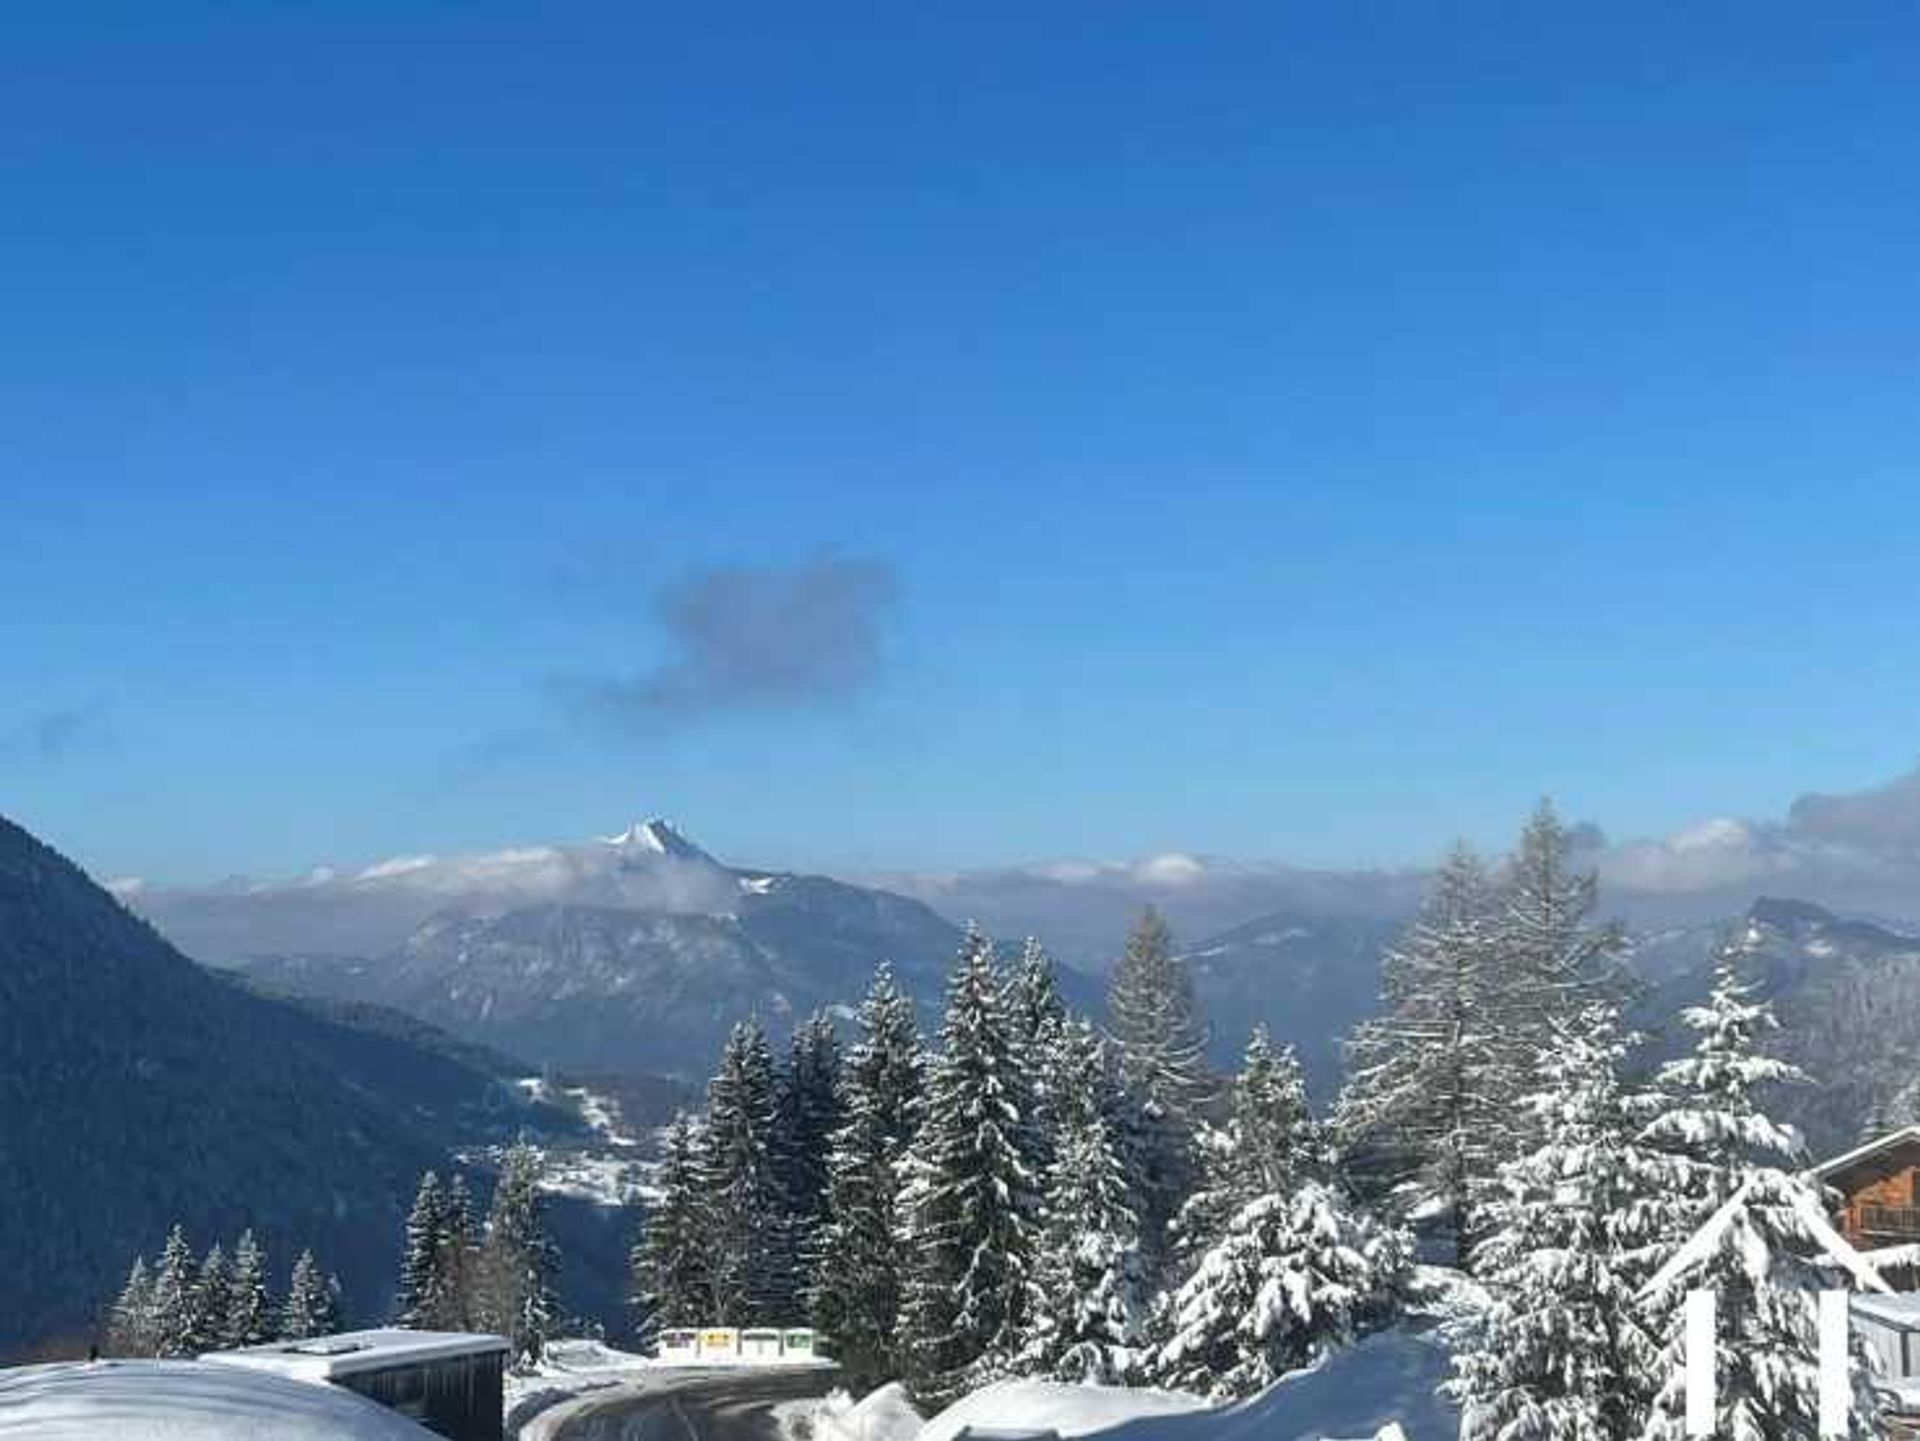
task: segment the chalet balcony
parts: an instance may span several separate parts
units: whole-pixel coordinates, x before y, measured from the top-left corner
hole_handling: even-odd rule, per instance
[[[1897,1206],[1865,1204],[1859,1207],[1859,1227],[1862,1237],[1896,1242],[1920,1241],[1920,1206]]]

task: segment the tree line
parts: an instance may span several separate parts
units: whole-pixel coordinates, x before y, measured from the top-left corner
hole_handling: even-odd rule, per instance
[[[1743,980],[1737,947],[1722,954],[1710,998],[1677,1018],[1694,1039],[1689,1053],[1648,1072],[1620,1016],[1631,995],[1618,930],[1595,923],[1596,879],[1576,866],[1570,833],[1544,803],[1499,867],[1458,848],[1437,871],[1420,914],[1383,961],[1381,1008],[1349,1037],[1347,1082],[1324,1119],[1312,1114],[1295,1057],[1256,1030],[1233,1077],[1212,1076],[1190,980],[1158,916],[1142,917],[1113,972],[1106,1028],[1067,1012],[1038,944],[1010,961],[970,928],[949,981],[935,1045],[922,1041],[912,1003],[882,966],[858,1013],[858,1033],[843,1056],[824,1017],[805,1022],[779,1065],[758,1025],[743,1022],[728,1039],[702,1115],[679,1117],[668,1134],[658,1193],[633,1255],[636,1305],[657,1326],[815,1323],[858,1385],[899,1377],[933,1407],[1005,1375],[1160,1384],[1237,1397],[1410,1312],[1447,1311],[1468,1441],[1680,1436],[1680,1297],[1699,1285],[1721,1290],[1722,1406],[1729,1435],[1812,1434],[1816,1392],[1813,1291],[1847,1275],[1795,1134],[1765,1114],[1765,1095],[1797,1074],[1762,1049],[1774,1021]],[[1876,1426],[1862,1370],[1854,1401],[1856,1435]]]
[[[542,1159],[538,1149],[523,1139],[504,1150],[486,1217],[476,1217],[466,1176],[456,1173],[444,1185],[435,1171],[424,1173],[404,1227],[393,1323],[420,1330],[477,1331],[505,1336],[517,1363],[537,1361],[559,1322],[554,1284],[560,1256],[547,1230],[540,1186]],[[114,1356],[184,1358],[219,1350],[335,1334],[343,1325],[339,1281],[321,1270],[310,1251],[301,1252],[282,1297],[269,1294],[267,1256],[249,1229],[229,1251],[216,1241],[197,1261],[181,1226],[174,1226],[155,1267],[137,1257],[124,1289],[109,1308],[102,1350]]]
[[[303,1250],[293,1265],[286,1290],[276,1299],[269,1289],[267,1255],[251,1230],[243,1231],[230,1253],[216,1240],[197,1260],[181,1224],[172,1227],[156,1264],[150,1269],[144,1257],[134,1260],[126,1285],[109,1308],[101,1349],[109,1356],[187,1358],[211,1351],[326,1335],[339,1329],[339,1284],[321,1269],[310,1250]]]

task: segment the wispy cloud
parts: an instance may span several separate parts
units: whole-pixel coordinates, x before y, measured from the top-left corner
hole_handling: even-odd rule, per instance
[[[852,698],[876,683],[885,665],[885,623],[901,592],[895,569],[882,560],[824,555],[790,566],[730,566],[699,571],[662,589],[652,600],[653,617],[671,644],[669,660],[631,675],[563,676],[551,682],[555,695],[574,718],[617,729],[645,730],[718,712],[796,708]]]
[[[44,709],[0,729],[0,759],[27,759],[49,761],[61,759],[79,747],[97,738],[104,731],[106,720],[105,706],[95,703],[90,705]]]

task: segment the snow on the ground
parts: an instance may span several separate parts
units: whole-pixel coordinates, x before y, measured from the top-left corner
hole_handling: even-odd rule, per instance
[[[1210,1409],[1203,1400],[1187,1394],[1143,1388],[1085,1385],[1029,1380],[999,1382],[963,1398],[927,1422],[914,1441],[953,1441],[965,1428],[1051,1428],[1064,1438],[1108,1431],[1124,1422],[1188,1415]],[[1199,1438],[1203,1433],[1179,1433]]]
[[[774,1408],[773,1415],[785,1441],[917,1441],[924,1423],[900,1383],[895,1382],[872,1391],[856,1404],[845,1390],[835,1390],[824,1398],[805,1398],[782,1403]]]
[[[574,1110],[591,1131],[594,1141],[585,1146],[541,1146],[543,1165],[539,1188],[543,1192],[612,1207],[646,1203],[649,1198],[650,1167],[642,1158],[645,1148],[641,1140],[625,1129],[614,1100],[585,1086],[557,1086],[542,1075],[518,1078],[517,1085],[528,1100]],[[462,1161],[483,1154],[493,1159],[500,1148],[492,1146],[482,1153],[460,1153]]]
[[[186,1361],[107,1361],[45,1365],[0,1371],[0,1437],[32,1438],[36,1441],[101,1441],[105,1438],[137,1437],[144,1441],[312,1441],[430,1441],[431,1433],[398,1414],[347,1390],[234,1367]]]
[[[1097,1435],[1103,1441],[1452,1441],[1458,1434],[1458,1411],[1436,1392],[1451,1370],[1448,1351],[1430,1335],[1394,1330],[1370,1338],[1336,1354],[1316,1368],[1288,1376],[1246,1401],[1215,1408],[1187,1395],[1139,1389],[1077,1386],[1037,1382],[1006,1382],[972,1394],[929,1421],[913,1441],[952,1441],[965,1425],[989,1428],[1053,1428],[1063,1437]]]

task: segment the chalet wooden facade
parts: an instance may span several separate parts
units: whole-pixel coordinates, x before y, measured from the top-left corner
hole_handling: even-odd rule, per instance
[[[1837,1221],[1844,1237],[1857,1248],[1868,1253],[1920,1243],[1920,1126],[1911,1126],[1885,1134],[1818,1165],[1814,1173],[1836,1191],[1841,1199]]]

